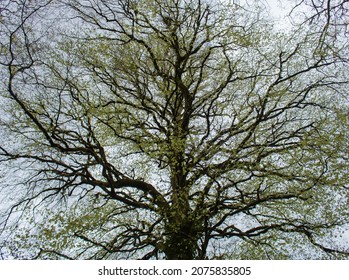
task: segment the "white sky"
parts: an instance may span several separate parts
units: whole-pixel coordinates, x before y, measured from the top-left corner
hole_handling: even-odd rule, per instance
[[[270,9],[270,13],[274,16],[278,23],[278,28],[286,27],[290,22],[288,16],[288,15],[292,8],[291,1],[270,0],[269,0],[266,0],[267,4],[268,5]]]

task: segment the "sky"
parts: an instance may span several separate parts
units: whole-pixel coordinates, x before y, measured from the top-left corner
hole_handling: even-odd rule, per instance
[[[288,15],[291,9],[290,1],[270,0],[266,0],[267,4],[268,5],[270,9],[270,13],[277,19],[278,23],[278,27],[285,27],[290,23],[289,20]]]

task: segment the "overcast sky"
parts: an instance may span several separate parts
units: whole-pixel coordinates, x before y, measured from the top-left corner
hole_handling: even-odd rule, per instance
[[[270,9],[270,13],[277,19],[278,19],[282,26],[286,25],[288,21],[287,17],[291,9],[290,1],[270,0],[266,0],[267,3]]]

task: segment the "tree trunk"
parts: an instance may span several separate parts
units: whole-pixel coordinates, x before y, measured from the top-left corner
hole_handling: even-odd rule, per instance
[[[169,235],[165,245],[164,252],[166,256],[166,259],[171,260],[191,260],[196,258],[196,250],[197,252],[196,245],[197,247],[196,240],[194,240],[190,236],[189,237],[187,232],[183,231],[179,232],[174,232]]]
[[[195,259],[197,255],[197,243],[200,230],[200,221],[196,219],[189,204],[189,191],[186,185],[185,175],[177,168],[177,172],[173,172],[172,181],[172,186],[173,190],[172,197],[172,201],[170,209],[167,213],[165,229],[165,242],[163,250],[167,259],[176,260],[174,259],[183,260]]]
[[[198,244],[197,244],[200,233],[200,226],[199,222],[187,211],[183,211],[184,209],[177,208],[173,210],[172,215],[168,220],[165,230],[166,237],[164,247],[164,252],[167,259],[172,260],[189,260],[196,259],[198,255]]]

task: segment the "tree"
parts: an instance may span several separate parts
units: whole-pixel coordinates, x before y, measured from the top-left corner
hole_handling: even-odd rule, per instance
[[[68,0],[64,1],[21,1],[4,4],[1,22],[4,28],[1,52],[3,83],[2,97],[8,108],[1,124],[6,131],[5,139],[0,146],[2,162],[27,167],[28,178],[15,193],[18,199],[6,214],[3,224],[3,234],[15,212],[33,208],[48,213],[44,205],[54,212],[53,224],[61,224],[55,249],[37,248],[36,257],[107,258],[140,258],[193,259],[233,257],[233,252],[217,250],[239,240],[268,256],[286,239],[301,238],[308,247],[312,246],[336,257],[344,257],[344,249],[331,247],[320,237],[329,230],[348,223],[348,189],[347,74],[346,41],[341,34],[342,30],[317,26],[315,21],[283,32],[275,31],[267,20],[261,20],[261,10],[229,2],[191,0],[141,1],[82,1]],[[41,228],[41,240],[46,240],[57,230]],[[54,208],[63,200],[67,202],[68,214]],[[66,254],[65,248],[72,245],[72,238],[81,242]],[[10,145],[9,136],[18,139],[17,145]],[[55,15],[63,10],[63,22]],[[6,18],[6,11],[18,16]]]

